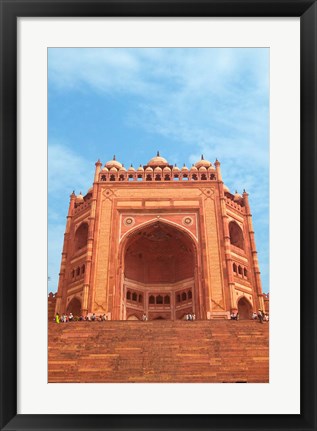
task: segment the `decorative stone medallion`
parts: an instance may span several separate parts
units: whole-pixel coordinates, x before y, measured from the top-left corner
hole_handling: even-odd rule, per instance
[[[129,216],[125,218],[124,218],[123,222],[125,226],[131,227],[132,226],[135,224],[135,219],[133,217]]]
[[[193,219],[191,217],[187,216],[185,216],[182,220],[183,225],[186,226],[191,226],[193,223]]]

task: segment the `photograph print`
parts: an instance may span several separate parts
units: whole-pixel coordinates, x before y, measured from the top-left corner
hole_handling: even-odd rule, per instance
[[[198,48],[48,48],[48,383],[269,383],[269,48]]]

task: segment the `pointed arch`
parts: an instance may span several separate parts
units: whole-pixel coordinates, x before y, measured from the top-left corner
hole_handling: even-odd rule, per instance
[[[237,305],[239,317],[240,320],[247,320],[251,318],[252,312],[252,305],[248,299],[244,296],[240,296],[237,301]]]
[[[230,243],[235,246],[239,248],[244,250],[244,238],[242,230],[239,225],[235,221],[231,221],[229,224],[229,229]]]
[[[78,316],[78,318],[81,314],[81,300],[76,296],[72,298],[69,303],[68,303],[66,312],[68,313],[72,313],[74,316]]]
[[[88,237],[88,223],[86,222],[84,222],[80,224],[75,233],[75,242],[74,240],[75,246],[75,251],[77,251],[83,248],[87,245]]]
[[[135,320],[139,321],[140,320],[137,315],[133,314],[131,316],[130,314],[127,318],[127,320],[132,320],[137,321]]]
[[[197,251],[198,240],[195,235],[187,228],[176,223],[161,217],[158,219],[157,217],[150,220],[140,224],[132,227],[121,237],[119,247],[119,255],[121,255],[122,251],[125,246],[127,241],[135,234],[139,231],[141,231],[148,227],[157,223],[161,223],[164,224],[169,225],[188,235],[191,239],[195,248],[196,253]]]

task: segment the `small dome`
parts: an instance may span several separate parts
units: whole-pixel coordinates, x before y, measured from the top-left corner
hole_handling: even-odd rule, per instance
[[[128,169],[128,172],[135,172],[135,170],[132,164],[131,165]]]
[[[184,164],[181,170],[183,172],[188,172],[189,171],[186,165]]]
[[[109,172],[109,169],[106,167],[104,167],[101,172]]]
[[[199,160],[199,161],[195,163],[195,165],[198,169],[203,166],[206,168],[209,168],[211,166],[211,162],[210,162],[206,160],[205,160],[203,155],[201,155],[201,160]]]
[[[172,172],[180,172],[179,166],[178,168],[176,164],[175,164],[172,170],[174,171]]]
[[[163,172],[166,173],[171,173],[171,170],[169,166],[167,166],[163,168]]]
[[[108,161],[105,166],[109,169],[112,169],[110,168],[114,167],[118,169],[120,169],[122,166],[122,164],[116,160],[116,156],[114,154],[113,159],[113,160]]]
[[[110,168],[110,172],[115,172],[116,173],[117,172],[117,168],[113,166],[113,167]]]
[[[137,170],[137,171],[142,172],[144,171],[144,169],[141,164],[140,165]]]
[[[205,166],[201,166],[199,169],[199,172],[207,172],[207,170]]]
[[[156,167],[154,170],[155,173],[162,173],[162,169],[160,167]]]
[[[210,172],[213,171],[211,172],[215,171],[215,167],[211,165],[208,169],[208,172]]]
[[[234,195],[234,201],[240,201],[242,198],[242,196],[236,191]]]
[[[224,184],[223,185],[224,192],[230,193],[230,189]]]
[[[87,193],[88,194],[92,194],[93,192],[93,187],[89,188],[89,189]]]
[[[153,172],[153,169],[149,166],[147,166],[145,170],[145,172]]]
[[[194,165],[193,164],[190,170],[190,172],[198,172],[198,170],[196,166]]]
[[[75,202],[77,204],[83,203],[84,201],[84,199],[82,194],[81,191],[79,195],[77,195]]]
[[[120,167],[119,172],[123,172],[121,171],[126,172],[127,171],[123,164],[122,163],[121,169]]]
[[[167,160],[165,158],[161,157],[159,151],[157,152],[157,156],[152,158],[148,163],[147,165],[150,166],[154,167],[157,166],[167,166],[168,164]]]

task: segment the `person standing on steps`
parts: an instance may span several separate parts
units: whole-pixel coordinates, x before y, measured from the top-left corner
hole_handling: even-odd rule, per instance
[[[259,310],[258,313],[258,317],[261,324],[263,324],[263,315],[262,310]]]

